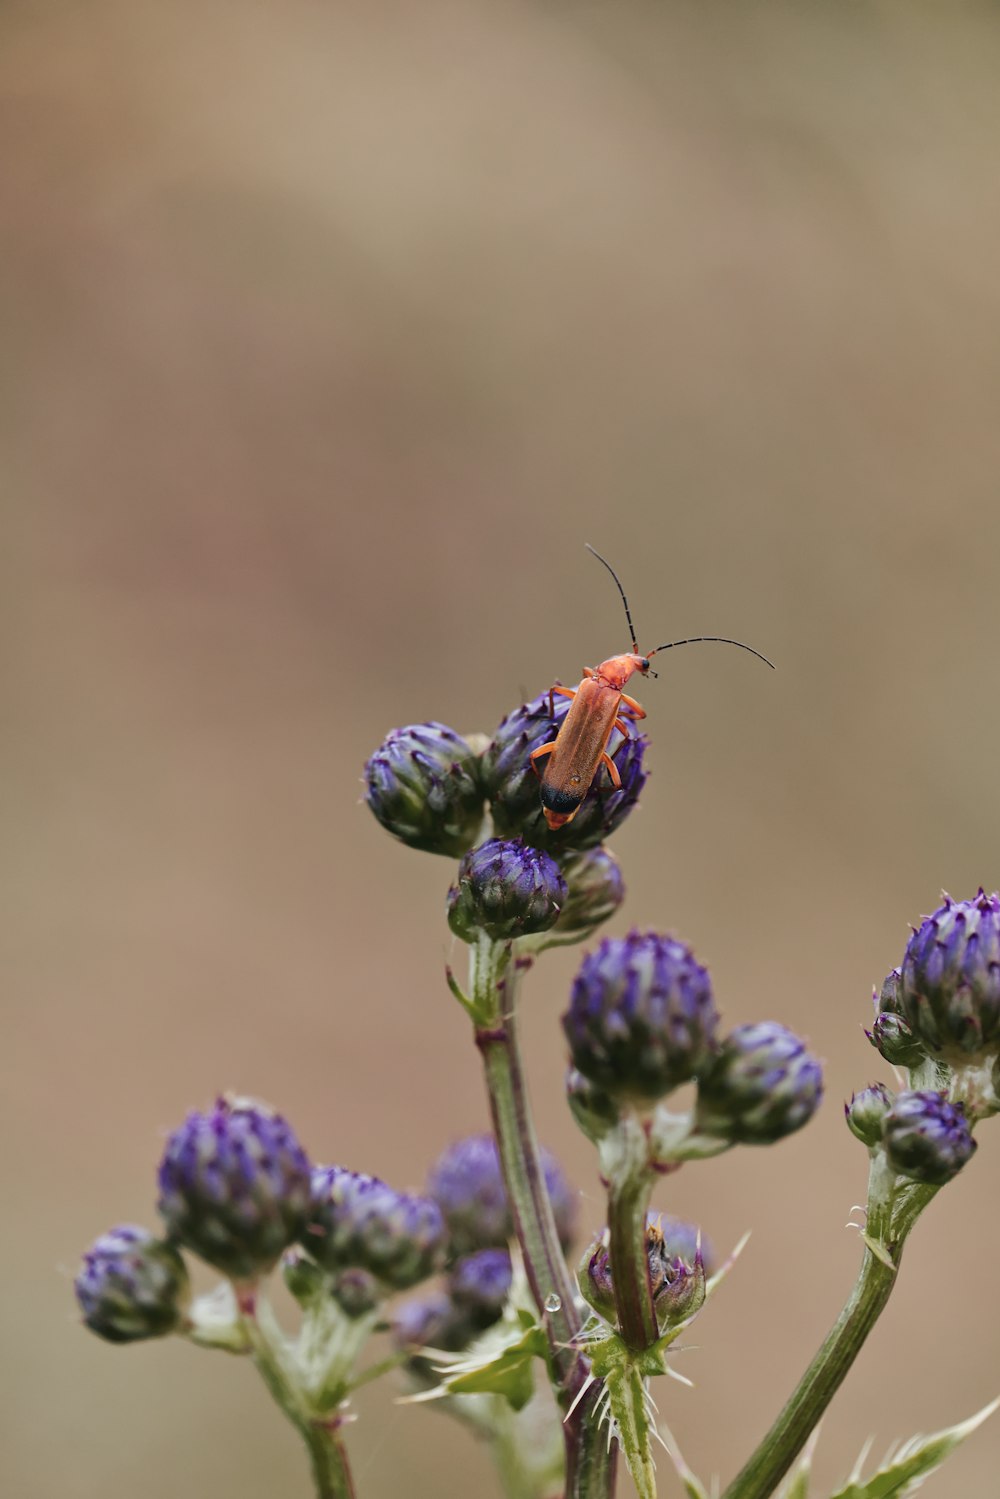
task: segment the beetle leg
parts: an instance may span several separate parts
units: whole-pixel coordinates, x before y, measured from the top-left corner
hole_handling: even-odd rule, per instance
[[[539,778],[541,774],[536,763],[537,759],[541,756],[551,754],[555,747],[555,741],[541,745],[530,753],[529,759],[532,769]]]
[[[623,693],[622,696],[622,703],[625,704],[634,718],[641,719],[647,717],[646,712],[636,700]]]
[[[605,751],[601,757],[601,763],[606,766],[611,780],[615,790],[621,790],[621,779],[617,768],[614,762]]]
[[[626,739],[631,738],[631,732],[629,726],[628,720],[621,716],[615,718],[613,727]]]
[[[557,694],[573,699],[575,697],[577,689],[570,689],[556,683],[549,690],[549,714],[550,718],[554,719],[554,705],[553,696]]]

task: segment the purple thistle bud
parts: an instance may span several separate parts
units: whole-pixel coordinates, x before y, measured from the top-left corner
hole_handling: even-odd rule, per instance
[[[900,1174],[930,1185],[940,1186],[951,1180],[970,1159],[976,1148],[962,1105],[949,1102],[944,1094],[932,1091],[912,1091],[899,1094],[883,1119],[882,1140],[889,1163]]]
[[[857,1094],[853,1094],[850,1103],[844,1105],[845,1118],[849,1128],[855,1136],[871,1149],[881,1144],[883,1121],[895,1095],[881,1083],[874,1083]]]
[[[484,798],[479,780],[478,757],[465,739],[444,724],[430,722],[393,729],[365,765],[366,800],[379,823],[409,847],[455,857],[460,856],[474,843],[483,819]]]
[[[365,1269],[390,1289],[406,1289],[433,1274],[444,1263],[445,1225],[436,1204],[431,1199],[400,1194],[377,1178],[335,1166],[314,1168],[312,1200],[305,1242],[318,1262],[327,1270]]]
[[[356,1319],[373,1310],[383,1298],[383,1293],[374,1276],[368,1271],[358,1268],[352,1268],[340,1272],[334,1279],[331,1289],[333,1298],[348,1317]]]
[[[619,864],[612,853],[603,847],[570,852],[561,858],[560,867],[567,886],[567,895],[555,927],[558,936],[587,935],[597,926],[610,918],[621,905],[625,896],[625,887]]]
[[[601,767],[572,822],[555,831],[548,829],[542,811],[538,778],[530,762],[531,751],[554,740],[569,709],[569,699],[546,692],[504,717],[482,759],[482,777],[497,833],[504,836],[521,835],[534,846],[551,850],[592,848],[604,841],[623,821],[636,802],[646,778],[642,761],[648,741],[642,735],[633,735],[614,746],[615,733],[609,751],[621,779],[621,790],[614,790],[605,768]]]
[[[97,1239],[84,1255],[82,1267],[74,1283],[85,1326],[108,1342],[123,1343],[162,1336],[173,1332],[182,1324],[191,1294],[187,1271],[181,1256],[173,1246],[154,1237],[147,1229],[133,1225],[119,1225]]]
[[[480,1249],[505,1247],[514,1236],[514,1228],[495,1141],[491,1135],[483,1134],[460,1139],[444,1151],[428,1175],[428,1192],[438,1204],[446,1220],[452,1252],[459,1257]],[[576,1195],[571,1191],[555,1158],[543,1146],[540,1153],[545,1183],[552,1205],[560,1241],[564,1250],[572,1240],[576,1215]]]
[[[448,896],[448,921],[453,931],[466,942],[475,942],[481,934],[499,942],[545,931],[554,924],[566,899],[567,887],[556,863],[550,855],[517,839],[512,840],[492,839],[466,853],[460,863],[457,879]]]
[[[454,1352],[466,1348],[476,1335],[478,1331],[446,1292],[438,1290],[428,1292],[409,1298],[394,1308],[391,1326],[392,1338],[397,1347],[414,1351],[427,1347]]]
[[[624,938],[605,939],[596,951],[585,956],[572,987],[569,1008],[562,1020],[575,1068],[611,1096],[653,1101],[695,1076],[710,1061],[718,1019],[708,974],[685,945],[669,937],[634,931]]]
[[[966,1057],[1000,1043],[1000,895],[986,895],[981,888],[975,900],[954,902],[950,898],[914,932],[906,948],[901,971],[899,1011],[914,1033],[929,1051],[958,1053]]]
[[[192,1112],[170,1137],[159,1169],[159,1209],[171,1236],[229,1277],[252,1280],[273,1267],[284,1249],[300,1237],[309,1203],[310,1171],[308,1160],[290,1126],[280,1115],[254,1100],[228,1096],[219,1098],[209,1113]]]
[[[620,1119],[619,1105],[612,1096],[599,1088],[572,1066],[567,1072],[566,1083],[566,1094],[571,1113],[580,1129],[593,1143],[598,1144]]]
[[[511,1288],[512,1274],[510,1255],[505,1248],[490,1248],[478,1251],[457,1261],[452,1268],[449,1276],[448,1289],[455,1306],[463,1311],[471,1323],[480,1331],[491,1325],[501,1316]]]
[[[699,1077],[694,1127],[700,1132],[735,1143],[770,1144],[806,1125],[818,1107],[822,1096],[822,1068],[797,1035],[776,1022],[765,1021],[738,1027],[722,1040],[717,1056]]]
[[[646,1256],[650,1288],[659,1329],[662,1334],[695,1315],[705,1300],[707,1276],[704,1249],[698,1242],[698,1230],[694,1225],[668,1220],[672,1229],[666,1233],[659,1215],[649,1214],[646,1224]],[[584,1297],[605,1320],[614,1323],[617,1315],[614,1294],[613,1268],[605,1234],[594,1243],[577,1279]]]

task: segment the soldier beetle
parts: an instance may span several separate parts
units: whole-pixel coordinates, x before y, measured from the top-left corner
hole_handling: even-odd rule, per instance
[[[639,650],[628,601],[621,582],[610,563],[588,544],[584,545],[610,572],[623,600],[633,651],[612,657],[595,668],[584,667],[582,680],[576,689],[554,684],[550,692],[571,698],[571,705],[554,740],[537,747],[530,755],[531,766],[540,779],[540,790],[543,813],[548,827],[554,831],[572,821],[601,767],[605,767],[615,789],[621,789],[620,775],[606,747],[615,728],[626,738],[630,737],[630,724],[647,716],[640,704],[623,690],[634,674],[658,676],[650,667],[650,658],[661,651],[690,643],[709,642],[729,643],[751,653],[773,669],[773,663],[749,645],[727,637],[701,636],[666,643],[643,655]],[[548,756],[543,769],[539,769],[538,760]]]

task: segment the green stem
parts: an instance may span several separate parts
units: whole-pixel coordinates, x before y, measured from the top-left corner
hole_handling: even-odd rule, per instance
[[[483,938],[470,949],[470,990],[483,1022],[477,1026],[476,1041],[481,1053],[492,1118],[516,1235],[522,1252],[529,1286],[546,1328],[560,1409],[567,1410],[588,1377],[588,1363],[574,1343],[581,1326],[575,1287],[559,1242],[530,1108],[516,1022],[517,965],[510,945]],[[592,1418],[592,1399],[584,1398],[563,1425],[566,1454],[566,1499],[601,1499],[613,1491],[615,1462]]]
[[[939,1188],[908,1185],[898,1192],[885,1189],[884,1164],[877,1158],[873,1160],[866,1233],[888,1257],[895,1269],[866,1247],[857,1281],[839,1316],[780,1415],[744,1467],[724,1491],[721,1499],[767,1499],[795,1460],[841,1384],[888,1301],[896,1280],[904,1242],[920,1213]]]
[[[641,1122],[633,1112],[624,1113],[614,1132],[616,1161],[609,1177],[608,1204],[609,1247],[612,1284],[620,1333],[627,1347],[634,1352],[643,1352],[657,1341],[659,1334],[652,1294],[646,1245],[646,1218],[652,1183],[652,1174],[648,1165],[648,1143]]]
[[[355,1499],[355,1493],[345,1451],[339,1437],[340,1420],[336,1415],[326,1418],[318,1416],[310,1407],[296,1379],[288,1347],[266,1300],[258,1287],[243,1285],[236,1287],[242,1323],[255,1365],[274,1400],[303,1437],[310,1456],[317,1499]]]

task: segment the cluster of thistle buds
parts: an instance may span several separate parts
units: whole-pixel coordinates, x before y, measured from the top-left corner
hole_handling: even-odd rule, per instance
[[[608,745],[615,776],[598,773],[570,819],[546,819],[531,757],[556,738],[569,705],[546,692],[505,717],[491,740],[429,722],[392,731],[364,768],[368,805],[381,825],[404,845],[459,861],[445,899],[448,925],[469,950],[468,992],[448,970],[448,985],[472,1021],[494,1129],[451,1145],[433,1166],[423,1195],[409,1195],[347,1167],[312,1165],[286,1121],[254,1101],[223,1097],[209,1112],[191,1114],[167,1142],[159,1174],[161,1235],[123,1224],[93,1244],[75,1286],[87,1326],[112,1343],[182,1333],[198,1344],[252,1356],[274,1397],[307,1440],[320,1495],[354,1494],[340,1432],[353,1388],[402,1366],[415,1399],[437,1398],[491,1442],[510,1499],[539,1499],[559,1490],[564,1472],[575,1499],[609,1499],[615,1484],[614,1436],[642,1499],[655,1497],[649,1380],[668,1371],[667,1349],[700,1310],[736,1257],[719,1266],[699,1229],[650,1210],[653,1187],[680,1167],[743,1145],[771,1146],[808,1124],[823,1098],[822,1068],[801,1037],[774,1020],[723,1027],[708,971],[677,937],[642,930],[603,939],[582,958],[562,1021],[569,1057],[566,1094],[572,1118],[594,1146],[607,1201],[605,1220],[571,1273],[564,1258],[573,1238],[577,1200],[555,1161],[535,1140],[517,1034],[519,975],[548,947],[586,941],[625,899],[621,871],[606,842],[636,805],[646,779],[644,736],[615,731]],[[860,1296],[887,1296],[903,1241],[926,1202],[970,1160],[976,1123],[1000,1109],[1000,898],[980,892],[974,901],[946,902],[913,933],[902,962],[881,987],[869,1037],[902,1087],[875,1082],[846,1104],[848,1125],[869,1151],[871,1162]],[[875,1319],[854,1318],[830,1344],[830,1370],[815,1365],[796,1400],[795,1428],[780,1419],[723,1499],[771,1493],[815,1425]],[[273,1273],[281,1273],[302,1314],[297,1336],[283,1334],[265,1293]],[[193,1299],[184,1254],[195,1254],[225,1277],[222,1292]],[[389,1331],[395,1350],[386,1361],[363,1369],[360,1351],[378,1331]],[[531,1413],[535,1374],[549,1376],[557,1401]],[[683,1469],[689,1493],[703,1492]]]

